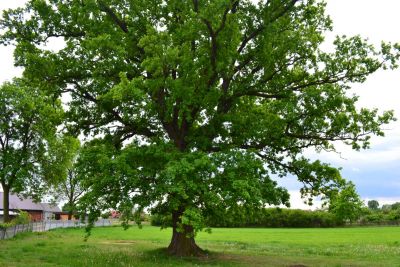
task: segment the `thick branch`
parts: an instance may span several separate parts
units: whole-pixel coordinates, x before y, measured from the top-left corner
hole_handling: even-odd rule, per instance
[[[98,2],[99,4],[100,10],[106,13],[112,20],[115,24],[119,26],[120,29],[126,33],[129,33],[127,25],[123,20],[119,19],[117,15],[111,8],[106,5],[103,1],[99,0]]]
[[[216,76],[216,68],[217,50],[217,39],[216,41],[217,36],[212,27],[211,22],[206,19],[203,18],[202,20],[207,27],[211,40],[211,52],[210,59],[211,65],[213,72],[213,76]],[[210,81],[212,80],[211,78]]]

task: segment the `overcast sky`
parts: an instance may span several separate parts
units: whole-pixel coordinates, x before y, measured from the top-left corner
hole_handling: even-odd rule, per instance
[[[394,110],[399,120],[386,127],[386,138],[372,138],[372,145],[371,150],[356,152],[345,146],[340,146],[341,155],[324,153],[320,154],[310,153],[310,157],[328,162],[337,167],[343,167],[342,175],[346,178],[353,181],[356,185],[359,193],[364,200],[376,199],[382,204],[400,201],[400,70],[393,71],[380,71],[371,76],[364,84],[354,84],[352,91],[361,97],[358,105],[371,108],[376,107],[382,110]],[[327,42],[331,41],[335,35],[345,34],[349,36],[359,34],[363,37],[368,38],[373,44],[378,45],[383,41],[400,42],[400,18],[399,14],[400,6],[400,0],[328,0],[327,12],[334,21],[334,33],[327,35]],[[21,74],[21,70],[14,68],[12,56],[13,48],[0,46],[0,83],[13,77]],[[294,178],[286,178],[279,182],[288,188],[292,195],[292,207],[303,207],[298,191],[299,185]],[[23,0],[4,1],[0,0],[0,10],[17,7],[22,5],[27,1]]]

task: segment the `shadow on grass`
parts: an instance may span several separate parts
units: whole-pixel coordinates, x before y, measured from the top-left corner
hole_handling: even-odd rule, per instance
[[[144,253],[142,258],[145,262],[149,262],[153,259],[157,259],[158,263],[167,266],[237,266],[271,266],[278,267],[276,266],[293,267],[305,267],[309,266],[301,263],[297,263],[293,260],[289,260],[277,257],[253,255],[248,255],[207,251],[207,257],[175,257],[169,255],[166,248],[160,248],[158,249],[149,250]]]
[[[181,265],[185,266],[190,265],[196,266],[200,265],[215,266],[234,266],[241,265],[233,258],[228,257],[225,254],[211,251],[205,250],[207,256],[195,257],[196,256],[190,257],[182,257],[172,256],[167,252],[167,248],[158,248],[156,249],[152,249],[144,251],[142,258],[145,261],[150,261],[156,259],[159,263],[163,262],[168,263],[176,263],[177,265]]]

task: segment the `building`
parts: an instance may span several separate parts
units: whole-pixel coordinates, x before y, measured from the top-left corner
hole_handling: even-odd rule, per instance
[[[21,199],[16,195],[10,193],[9,200],[9,208],[11,216],[16,216],[20,210],[25,211],[30,215],[32,221],[38,221],[54,219],[59,219],[62,213],[59,207],[55,205],[48,203],[36,203],[30,198]],[[0,192],[0,220],[3,216],[3,192]]]

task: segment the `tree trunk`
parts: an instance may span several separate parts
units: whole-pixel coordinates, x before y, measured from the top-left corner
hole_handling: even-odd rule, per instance
[[[178,226],[181,220],[181,216],[183,212],[174,212],[172,216],[173,229],[173,233],[172,238],[167,250],[170,255],[178,256],[182,257],[193,256],[206,256],[206,252],[199,247],[195,242],[194,235],[194,231],[192,226],[186,225],[183,226],[183,232],[178,232]]]
[[[3,184],[2,186],[3,188],[3,219],[5,223],[12,221],[9,215],[9,188],[8,186]]]

